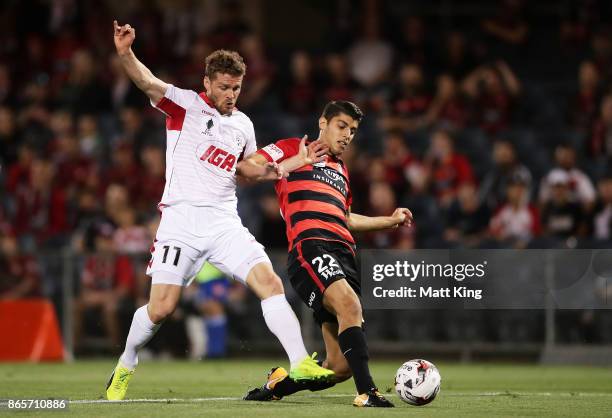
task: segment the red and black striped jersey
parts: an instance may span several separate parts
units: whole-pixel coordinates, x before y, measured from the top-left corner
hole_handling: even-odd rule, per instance
[[[308,239],[317,239],[331,241],[338,241],[348,246],[354,251],[355,247],[355,242],[348,228],[347,219],[352,199],[350,188],[348,172],[342,160],[328,155],[325,161],[311,165],[305,166],[289,174],[288,178],[283,179],[276,182],[275,188],[281,212],[286,224],[286,232],[290,250],[300,241]],[[297,154],[299,149],[300,139],[296,138],[280,140],[257,151],[269,161],[280,162]]]

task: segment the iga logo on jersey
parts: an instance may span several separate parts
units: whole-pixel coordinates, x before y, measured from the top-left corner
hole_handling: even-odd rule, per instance
[[[199,159],[203,161],[225,170],[231,172],[236,162],[236,156],[224,150],[213,145],[210,145],[206,152]]]

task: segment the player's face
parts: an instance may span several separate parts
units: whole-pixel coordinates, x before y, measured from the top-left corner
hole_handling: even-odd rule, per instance
[[[240,94],[243,76],[234,76],[224,73],[222,74],[216,72],[210,80],[207,76],[204,79],[204,85],[207,95],[211,100],[218,111],[222,114],[230,114],[235,106],[239,95]]]
[[[342,113],[327,121],[323,116],[319,120],[319,126],[321,130],[320,138],[329,148],[329,153],[333,155],[341,155],[352,141],[358,128],[359,122],[348,115]]]

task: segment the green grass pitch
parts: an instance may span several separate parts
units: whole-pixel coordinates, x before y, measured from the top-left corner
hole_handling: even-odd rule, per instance
[[[31,416],[140,417],[189,417],[194,416],[217,417],[335,417],[398,416],[431,417],[509,417],[513,416],[538,417],[612,417],[612,369],[579,366],[551,367],[532,365],[466,364],[438,364],[442,377],[442,387],[437,399],[427,406],[415,407],[402,403],[394,392],[388,394],[397,407],[393,409],[357,409],[351,406],[354,392],[353,381],[347,381],[323,392],[303,392],[276,402],[247,402],[240,400],[248,388],[262,384],[267,370],[278,362],[271,360],[238,360],[191,362],[145,362],[140,365],[131,382],[127,397],[134,402],[111,403],[103,401],[104,383],[114,363],[109,361],[80,361],[70,364],[0,364],[0,399],[50,398],[69,398],[72,402],[67,412],[16,412],[10,414],[21,417]],[[371,362],[373,375],[381,390],[391,390],[395,371],[401,362],[375,361]],[[7,409],[2,409],[0,416],[7,416]]]

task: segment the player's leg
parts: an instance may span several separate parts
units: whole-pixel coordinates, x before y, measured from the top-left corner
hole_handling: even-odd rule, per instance
[[[163,321],[174,312],[179,301],[182,288],[182,285],[178,284],[156,283],[155,280],[159,274],[163,276],[164,272],[154,273],[148,304],[141,307],[135,312],[126,342],[125,349],[120,358],[120,363],[130,370],[134,370],[138,363],[138,352],[155,334]]]
[[[195,275],[195,266],[199,263],[198,267],[203,263],[202,252],[195,248],[200,246],[197,236],[191,235],[192,222],[189,207],[166,207],[157,234],[157,241],[152,249],[152,257],[147,270],[147,275],[151,276],[151,287],[149,301],[146,305],[139,307],[134,314],[126,342],[125,348],[107,384],[107,398],[114,400],[123,399],[130,379],[138,362],[138,352],[154,335],[161,325],[164,319],[173,313],[179,301],[182,289],[187,283],[187,279]],[[193,246],[187,245],[189,241]]]
[[[269,372],[267,381],[262,387],[254,389],[248,392],[244,399],[260,401],[277,400],[303,390],[318,391],[326,389],[348,379],[352,376],[350,368],[340,349],[338,342],[338,325],[333,317],[331,322],[324,322],[321,326],[327,357],[323,364],[324,367],[334,371],[335,375],[333,380],[327,383],[317,382],[303,382],[292,379],[282,367],[275,367]],[[327,312],[324,313],[331,315]]]
[[[296,380],[316,380],[320,379],[327,380],[332,378],[333,373],[321,367],[309,356],[304,344],[298,319],[285,297],[283,284],[280,278],[273,270],[270,262],[259,262],[249,272],[246,279],[247,284],[261,300],[262,311],[266,324],[272,333],[278,338],[289,357],[291,369],[289,374]]]
[[[106,395],[108,400],[120,400],[124,398],[131,378],[138,363],[138,352],[155,334],[165,319],[174,312],[179,301],[182,288],[182,279],[177,276],[175,280],[180,280],[180,284],[171,284],[155,281],[168,281],[168,272],[155,272],[152,278],[153,282],[151,287],[149,303],[137,309],[133,317],[124,350],[117,364],[106,385]]]
[[[345,381],[352,377],[352,372],[346,358],[343,354],[338,341],[338,323],[330,322],[324,322],[321,326],[322,333],[325,345],[326,354],[326,358],[323,362],[323,367],[330,369],[335,372],[335,382],[338,383]]]
[[[271,263],[263,248],[246,229],[239,222],[233,225],[226,225],[224,230],[215,238],[215,247],[210,249],[209,261],[218,268],[237,280],[246,284],[260,298],[263,316],[266,324],[272,333],[277,337],[288,356],[291,364],[290,374],[297,380],[326,380],[334,376],[332,372],[321,367],[309,356],[304,344],[298,319],[285,297],[283,284],[280,278],[274,271]]]
[[[353,403],[356,406],[392,407],[393,405],[380,394],[371,376],[369,368],[369,354],[364,332],[362,326],[363,321],[361,304],[358,296],[346,279],[336,281],[329,286],[323,296],[323,305],[329,311],[335,314],[338,321],[338,345],[352,372],[358,394]]]

